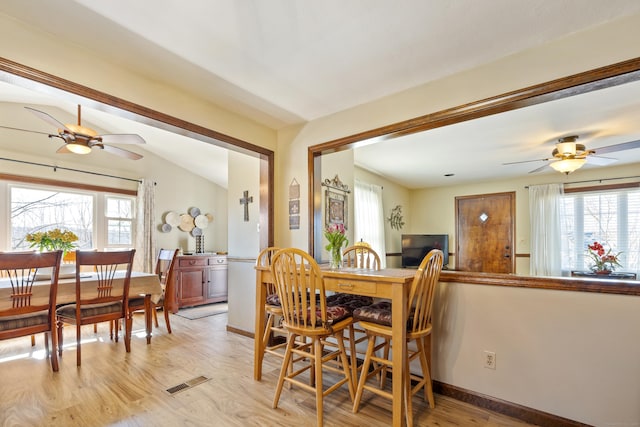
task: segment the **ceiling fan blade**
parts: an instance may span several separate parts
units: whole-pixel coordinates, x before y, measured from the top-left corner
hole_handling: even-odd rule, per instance
[[[99,136],[104,144],[112,144],[114,143],[119,144],[145,144],[146,142],[140,135],[134,134],[105,134]]]
[[[541,171],[545,169],[546,169],[549,164],[546,164],[542,166],[527,173],[536,173]]]
[[[634,140],[636,141],[631,141],[604,147],[594,149],[595,153],[599,155],[627,150],[640,148],[640,140]]]
[[[34,109],[30,107],[26,107],[24,108],[30,111],[38,117],[55,127],[59,129],[64,129],[70,132],[72,132],[72,130],[68,129],[65,125],[47,113]]]
[[[117,147],[106,145],[100,144],[94,146],[99,147],[112,154],[118,155],[119,156],[128,158],[132,160],[138,160],[144,157],[137,153]]]
[[[590,164],[594,165],[603,166],[611,164],[617,161],[618,159],[611,158],[598,156],[591,155],[587,157],[587,163]]]
[[[17,128],[6,126],[4,126],[0,125],[0,129],[1,128],[12,130],[27,132],[51,136],[51,134],[44,132],[36,131],[25,129]]]
[[[546,158],[544,159],[528,160],[524,161],[520,161],[503,163],[501,164],[504,165],[521,164],[526,163],[543,161],[545,162],[551,160],[550,158]]]

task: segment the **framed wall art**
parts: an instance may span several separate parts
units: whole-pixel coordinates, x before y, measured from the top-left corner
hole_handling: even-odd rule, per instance
[[[327,226],[334,224],[342,224],[346,230],[347,229],[348,211],[348,200],[347,195],[327,189],[325,193],[325,222]]]

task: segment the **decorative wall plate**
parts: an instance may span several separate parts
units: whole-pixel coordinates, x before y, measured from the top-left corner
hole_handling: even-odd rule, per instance
[[[166,214],[165,218],[165,222],[170,225],[174,227],[180,225],[181,221],[180,216],[179,214],[173,211],[171,211]]]
[[[204,215],[201,214],[196,217],[194,222],[195,222],[196,227],[203,229],[208,227],[209,221],[205,215]]]
[[[195,226],[194,222],[194,218],[191,215],[187,214],[182,214],[180,217],[181,221],[179,226],[178,227],[182,230],[188,232],[192,230]]]

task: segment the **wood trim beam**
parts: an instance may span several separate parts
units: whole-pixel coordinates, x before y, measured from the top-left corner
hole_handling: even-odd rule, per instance
[[[76,189],[101,192],[121,194],[132,196],[137,196],[137,190],[130,190],[93,185],[43,178],[39,178],[12,174],[0,173],[0,180],[3,180],[28,184],[32,184],[52,186],[59,187]]]
[[[447,282],[460,283],[474,285],[487,285],[507,287],[520,287],[524,288],[558,290],[602,293],[626,295],[640,296],[640,281],[626,280],[617,280],[571,277],[547,277],[523,276],[489,273],[470,272],[447,270],[443,270],[440,275],[440,282]]]
[[[272,151],[239,139],[169,115],[88,87],[0,57],[0,70],[10,74],[15,77],[5,79],[22,86],[33,89],[42,85],[79,96],[103,104],[103,111],[107,105],[116,109],[107,109],[110,113],[132,119],[131,114],[136,115],[135,120],[207,142],[235,151],[240,151],[246,154],[254,154],[273,155]],[[144,118],[150,119],[153,123],[145,122]],[[100,108],[100,105],[91,105],[95,108]],[[122,112],[132,113],[127,115]]]
[[[589,427],[589,425],[555,415],[489,396],[474,392],[461,388],[433,380],[433,392],[482,408],[515,418],[536,425],[550,427]]]

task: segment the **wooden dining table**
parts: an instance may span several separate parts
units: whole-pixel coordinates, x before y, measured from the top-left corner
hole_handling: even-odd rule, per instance
[[[162,294],[162,289],[158,275],[153,273],[137,272],[132,272],[129,291],[129,298],[138,297],[144,295],[145,299],[145,320],[147,344],[151,339],[151,302],[157,302]],[[58,290],[56,300],[56,305],[75,303],[76,297],[76,287],[75,272],[72,277],[58,278]],[[47,304],[49,299],[50,279],[44,277],[40,280],[36,280],[32,288],[32,305]],[[0,278],[0,310],[11,307],[11,289],[10,278]],[[91,272],[81,273],[81,283],[91,289],[96,289],[97,275]],[[117,271],[114,286],[122,288],[125,271]]]
[[[393,342],[402,342],[406,341],[407,298],[416,270],[409,269],[389,268],[378,270],[350,268],[331,269],[321,266],[326,291],[331,291],[389,299],[392,303]],[[265,327],[265,305],[266,301],[267,285],[273,282],[271,271],[266,267],[256,267],[256,317],[254,339],[254,380],[261,380],[264,351],[261,337]],[[392,349],[392,361],[393,365],[392,388],[393,400],[392,404],[393,418],[393,426],[402,426],[404,417],[404,387],[403,383],[404,373],[410,367],[404,365],[406,346],[402,345],[394,345]]]

